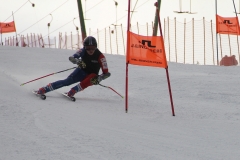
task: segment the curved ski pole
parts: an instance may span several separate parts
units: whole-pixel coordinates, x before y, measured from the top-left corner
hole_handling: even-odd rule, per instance
[[[101,84],[99,84],[100,86],[111,89],[113,91],[119,95],[120,97],[125,98],[117,92],[112,88],[108,86],[105,86]]]
[[[19,86],[22,86],[28,83],[41,79],[49,76],[63,72],[76,68],[78,67],[74,67],[72,68],[71,68],[57,72],[46,75],[35,79],[24,83]]]

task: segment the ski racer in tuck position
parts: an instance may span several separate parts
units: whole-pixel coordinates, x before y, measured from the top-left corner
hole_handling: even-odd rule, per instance
[[[60,88],[66,86],[79,82],[77,85],[70,89],[70,91],[66,94],[70,97],[73,97],[76,93],[83,90],[88,87],[93,85],[97,85],[103,80],[107,78],[111,75],[108,71],[108,67],[107,62],[105,56],[101,53],[97,47],[97,42],[95,38],[91,36],[89,36],[84,39],[83,44],[84,47],[78,51],[73,55],[69,57],[69,59],[73,64],[77,64],[78,66],[66,79],[57,81],[50,83],[46,86],[41,88],[40,87],[36,94],[43,95],[46,93]],[[100,67],[102,71],[102,75],[98,75],[99,73]]]

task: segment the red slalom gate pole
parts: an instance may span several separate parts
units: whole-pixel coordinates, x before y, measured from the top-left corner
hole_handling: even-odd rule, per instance
[[[20,86],[22,86],[28,83],[41,79],[49,76],[63,72],[76,68],[78,67],[74,67],[72,68],[71,68],[57,72],[46,75],[32,80],[21,84]]]
[[[117,92],[112,88],[108,86],[105,86],[101,84],[99,84],[100,86],[111,89],[113,91],[121,97],[124,98],[124,97]]]

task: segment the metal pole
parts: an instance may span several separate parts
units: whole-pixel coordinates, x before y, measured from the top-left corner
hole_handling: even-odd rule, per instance
[[[156,8],[155,16],[154,25],[153,36],[157,36],[158,24],[158,18],[157,14],[160,14],[156,11],[158,10]],[[158,0],[158,3],[153,4],[157,7],[160,8],[161,2],[161,0]],[[156,5],[157,5],[158,6],[156,6]]]
[[[68,69],[67,69],[53,73],[40,77],[27,82],[21,84],[20,86],[22,86],[28,83],[41,79],[49,76],[63,72],[73,69],[77,68],[78,67],[73,67]]]
[[[83,12],[81,0],[77,0],[79,13],[80,21],[81,30],[82,36],[82,40],[84,40],[85,39],[87,35],[86,32],[85,23],[83,15]]]
[[[124,98],[124,97],[112,88],[111,87],[100,84],[99,83],[100,86],[111,89],[113,91],[117,94],[122,98]]]
[[[191,12],[191,0],[190,1],[190,14]]]
[[[168,83],[169,94],[170,96],[170,100],[172,111],[172,116],[175,116],[174,106],[173,101],[171,89],[170,81],[168,69],[168,65],[165,69],[166,70],[166,74]],[[157,13],[158,17],[158,21],[159,25],[160,34],[162,37],[162,31],[160,18],[159,13],[159,8],[157,8],[158,15]],[[163,46],[163,52],[165,55],[165,49]],[[164,47],[164,43],[162,38],[162,44]],[[166,58],[166,54],[164,57]]]
[[[131,6],[130,4],[131,0],[128,0],[128,13],[127,28],[127,45],[126,60],[127,60],[128,60],[129,53],[130,43],[130,39],[129,35],[130,29],[130,10]],[[125,101],[125,111],[127,114],[128,110],[128,66],[129,62],[128,61],[126,61],[126,75],[125,79],[126,77],[125,82],[126,82],[125,85],[126,83],[125,88],[125,98],[126,96]]]
[[[239,41],[238,36],[240,35],[236,35],[237,37],[238,50],[239,60],[240,62],[240,58],[239,47]],[[234,8],[235,12],[237,18],[238,16],[237,15],[236,8],[234,0],[233,1]],[[240,14],[240,0],[239,1],[239,13],[237,14]],[[239,31],[240,29],[238,29],[238,33]],[[236,23],[239,24],[239,23],[240,22]],[[238,17],[237,20],[238,22]],[[240,34],[239,32],[238,34]]]

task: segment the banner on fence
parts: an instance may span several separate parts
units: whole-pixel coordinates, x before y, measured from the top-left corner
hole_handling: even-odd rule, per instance
[[[165,68],[167,67],[167,63],[166,58],[164,51],[163,40],[162,36],[144,36],[135,34],[129,31],[128,30],[128,35],[130,39],[130,45],[128,45],[128,52],[126,57],[129,64],[145,66],[161,67]]]
[[[217,33],[223,34],[240,35],[239,25],[238,18],[239,17],[222,17],[218,15],[216,15]]]
[[[0,22],[0,33],[2,34],[3,33],[16,32],[16,29],[14,21],[10,22],[8,22],[6,23]]]

